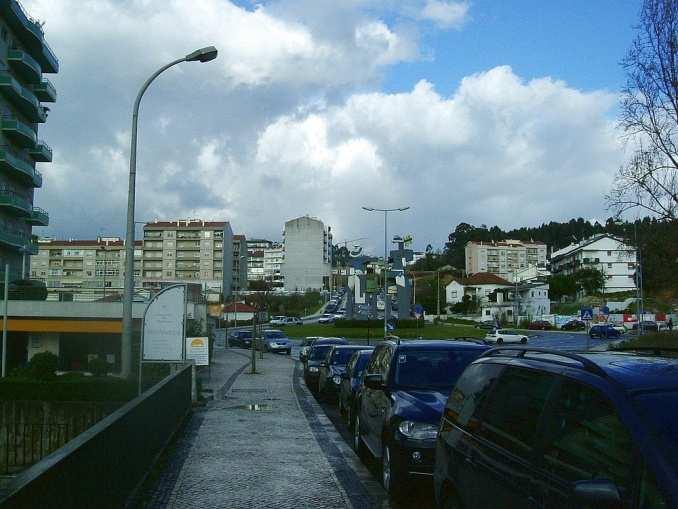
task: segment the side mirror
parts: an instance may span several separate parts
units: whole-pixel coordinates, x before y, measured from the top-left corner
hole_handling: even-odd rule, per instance
[[[575,482],[573,486],[573,491],[574,499],[579,503],[575,505],[585,506],[610,508],[617,508],[621,507],[621,497],[618,488],[612,481],[605,479],[596,479],[592,480],[584,480]]]
[[[380,390],[383,386],[383,379],[381,374],[365,374],[363,381],[364,385],[368,388],[376,390]]]
[[[328,363],[326,361],[322,361],[318,364],[322,367],[328,367]]]

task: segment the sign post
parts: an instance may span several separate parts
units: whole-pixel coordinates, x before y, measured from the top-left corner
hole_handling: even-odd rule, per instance
[[[187,296],[186,285],[179,284],[167,287],[156,294],[148,304],[144,313],[141,335],[139,362],[139,374],[138,391],[141,395],[142,387],[142,370],[143,362],[171,363],[182,362],[185,358],[185,346],[184,341],[186,326],[186,300]]]

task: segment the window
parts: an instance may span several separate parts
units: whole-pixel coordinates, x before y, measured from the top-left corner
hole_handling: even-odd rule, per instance
[[[503,367],[497,364],[482,363],[469,366],[463,373],[451,393],[446,406],[442,430],[447,432],[450,428],[445,426],[453,423],[462,428],[472,430],[478,429],[479,419],[479,410],[494,381],[502,371]]]
[[[611,263],[607,263],[607,268],[612,268],[613,264]]]
[[[546,428],[550,434],[544,448],[544,461],[548,470],[567,481],[573,481],[600,478],[611,479],[621,489],[628,486],[630,481],[633,445],[627,431],[619,420],[612,404],[597,391],[585,385],[571,381],[567,381],[562,384],[549,422]]]
[[[607,251],[607,256],[611,256],[612,254],[612,252],[611,251]]]
[[[479,435],[510,452],[522,457],[527,457],[532,449],[539,421],[555,377],[548,373],[509,367],[502,375],[487,399],[483,409],[483,421]]]
[[[456,298],[457,296],[457,291],[455,290],[450,292],[451,298]]]
[[[490,316],[491,312],[491,310],[490,309],[486,309],[485,312],[485,316]]]

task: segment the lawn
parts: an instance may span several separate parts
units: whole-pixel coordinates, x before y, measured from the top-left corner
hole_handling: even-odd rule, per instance
[[[353,327],[336,327],[332,324],[325,325],[321,324],[306,324],[301,326],[287,326],[282,328],[288,337],[296,339],[312,336],[343,337],[348,339],[355,338],[378,338],[383,337],[383,328]],[[462,336],[481,338],[485,336],[485,331],[477,329],[471,326],[442,324],[438,325],[427,324],[421,329],[410,328],[397,329],[392,333],[402,338],[446,339]]]
[[[662,349],[662,348],[678,350],[678,332],[662,332],[658,333],[653,333],[644,335],[639,338],[628,339],[628,340],[612,345],[612,349],[646,348],[655,348]]]

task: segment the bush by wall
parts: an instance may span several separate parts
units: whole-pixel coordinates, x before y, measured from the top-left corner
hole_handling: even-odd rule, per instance
[[[55,373],[58,367],[58,357],[54,354],[50,352],[40,352],[42,353],[35,354],[28,363],[28,371],[31,378],[44,381],[46,380],[50,380],[56,377]]]
[[[137,383],[115,378],[104,378],[84,377],[61,380],[61,377],[50,381],[29,380],[9,377],[0,382],[0,400],[9,400],[18,401],[22,400],[63,401],[127,401],[137,396]]]
[[[334,321],[334,326],[338,328],[368,328],[383,329],[384,320],[364,320],[342,319]],[[424,328],[424,320],[406,319],[396,320],[396,329],[407,329]]]

